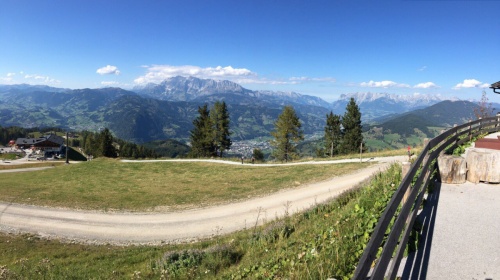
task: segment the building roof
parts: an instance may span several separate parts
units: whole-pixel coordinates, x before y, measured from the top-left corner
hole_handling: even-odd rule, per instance
[[[495,93],[500,94],[500,91],[496,91],[499,90],[500,90],[500,81],[492,84],[491,84],[490,88],[492,88]]]
[[[36,146],[36,145],[46,141],[48,141],[58,145],[63,145],[64,141],[62,137],[52,134],[44,136],[37,138],[18,138],[15,143],[16,145],[20,145],[24,146],[28,145],[32,145]]]

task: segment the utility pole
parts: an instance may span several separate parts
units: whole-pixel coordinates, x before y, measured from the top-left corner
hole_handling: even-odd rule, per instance
[[[362,162],[362,154],[363,144],[361,141],[360,148],[360,162]]]
[[[68,152],[69,146],[69,134],[67,131],[66,136],[66,150],[65,148],[66,154],[66,164],[69,164]]]

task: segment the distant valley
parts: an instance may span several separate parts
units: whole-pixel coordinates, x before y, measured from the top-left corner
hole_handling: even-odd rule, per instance
[[[303,123],[303,129],[307,135],[323,131],[326,114],[332,111],[336,114],[343,114],[346,105],[350,98],[355,98],[361,110],[368,139],[375,139],[381,128],[383,133],[404,135],[409,137],[415,133],[430,135],[434,133],[422,127],[443,127],[462,122],[473,117],[473,109],[476,105],[467,101],[451,101],[436,97],[421,95],[408,96],[379,93],[357,93],[342,95],[340,99],[332,103],[327,102],[320,98],[293,92],[253,91],[229,81],[219,81],[180,76],[168,79],[159,84],[150,84],[128,90],[118,88],[78,89],[74,90],[41,86],[19,85],[0,85],[0,126],[40,127],[59,127],[72,130],[88,130],[95,131],[107,126],[118,138],[139,143],[169,139],[187,139],[199,106],[219,100],[224,100],[228,105],[231,121],[232,138],[236,141],[268,136],[284,105],[293,105]],[[418,129],[417,133],[411,126]]]

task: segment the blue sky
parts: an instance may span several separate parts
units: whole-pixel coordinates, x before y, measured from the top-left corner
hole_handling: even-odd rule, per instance
[[[399,94],[428,94],[479,100],[484,89],[494,103],[500,101],[500,95],[494,95],[486,86],[500,80],[500,17],[497,13],[500,9],[500,1],[296,1],[259,0],[245,1],[176,0],[152,1],[108,0],[104,1],[88,0],[1,0],[0,5],[0,84],[29,83],[71,88],[95,88],[113,86],[128,88],[150,82],[158,83],[166,78],[178,75],[234,81],[247,88],[292,91],[318,96],[328,101],[336,100],[341,94],[357,92],[385,92]]]

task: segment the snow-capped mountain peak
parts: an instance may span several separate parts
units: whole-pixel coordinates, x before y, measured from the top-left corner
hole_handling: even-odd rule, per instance
[[[460,100],[457,98],[448,98],[441,95],[419,94],[419,93],[399,95],[399,94],[382,93],[362,92],[355,92],[357,93],[342,94],[338,100],[348,100],[353,97],[359,105],[366,102],[371,102],[375,101],[379,99],[383,99],[390,100],[396,102],[405,102],[416,103],[420,102],[427,103],[435,103],[446,100]]]

